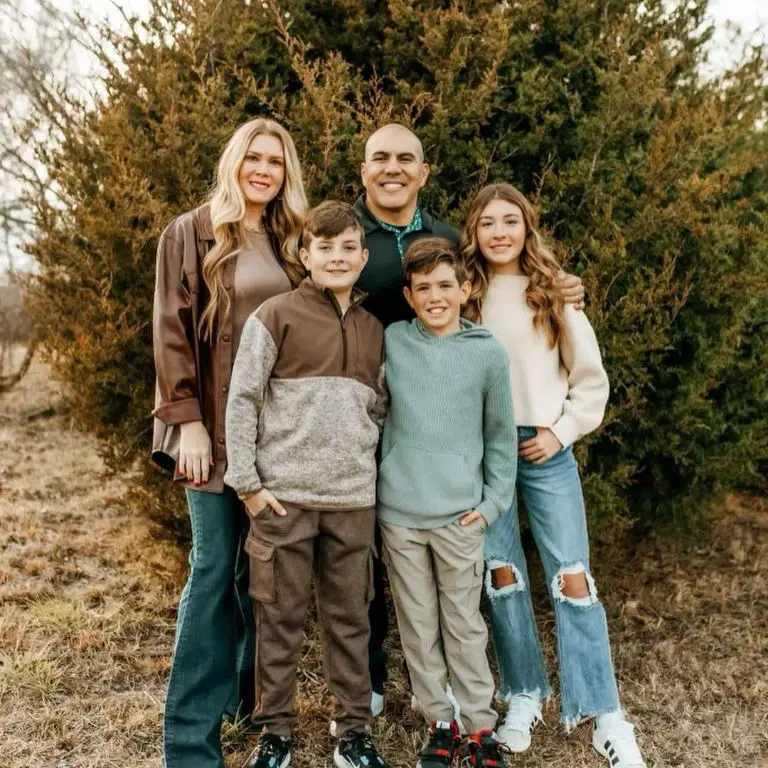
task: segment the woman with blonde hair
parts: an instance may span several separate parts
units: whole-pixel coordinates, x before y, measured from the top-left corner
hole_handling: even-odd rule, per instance
[[[175,646],[165,707],[164,728],[165,768],[224,768],[219,740],[222,716],[249,716],[253,706],[254,621],[248,591],[248,564],[241,550],[248,530],[247,513],[234,491],[223,483],[226,466],[225,408],[233,364],[245,319],[266,299],[295,287],[305,275],[298,253],[298,240],[307,203],[296,147],[287,130],[273,120],[257,118],[240,126],[231,137],[218,162],[215,184],[207,203],[178,217],[163,231],[158,245],[153,324],[155,362],[157,375],[153,460],[185,487],[192,531],[191,568],[179,605]]]
[[[560,671],[561,717],[567,728],[594,717],[593,747],[616,768],[645,768],[632,728],[621,711],[611,656],[606,617],[590,571],[586,518],[578,469],[572,448],[575,441],[600,426],[608,399],[609,385],[596,338],[586,315],[564,302],[558,284],[561,267],[538,233],[536,210],[513,185],[501,183],[484,187],[473,199],[460,241],[472,285],[466,316],[487,326],[506,347],[510,360],[510,377],[519,442],[517,483],[544,569],[555,612],[558,660]],[[535,623],[515,501],[510,511],[488,528],[485,541],[486,587],[490,598],[493,635],[501,673],[501,692],[510,706],[499,736],[513,752],[523,752],[530,746],[532,729],[541,718],[541,701],[551,693]]]

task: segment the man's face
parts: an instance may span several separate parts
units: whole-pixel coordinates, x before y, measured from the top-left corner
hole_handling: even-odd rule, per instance
[[[302,248],[300,252],[301,260],[315,284],[329,289],[335,294],[345,294],[351,290],[358,278],[368,258],[368,251],[362,247],[360,229],[351,227],[334,237],[313,236],[308,249]]]
[[[468,281],[459,284],[454,267],[448,263],[439,263],[431,273],[416,273],[411,276],[410,285],[403,288],[406,299],[424,325],[435,335],[446,335],[460,330],[460,318],[461,308],[468,299],[472,284]]]
[[[377,209],[396,212],[415,206],[419,191],[425,185],[429,172],[429,167],[423,160],[421,147],[416,137],[403,127],[384,127],[370,138],[366,147],[366,158],[361,168],[361,174],[366,193],[367,200],[375,213]]]

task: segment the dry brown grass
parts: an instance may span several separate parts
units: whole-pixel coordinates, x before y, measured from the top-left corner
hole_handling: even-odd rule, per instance
[[[185,567],[184,556],[149,523],[132,515],[122,502],[124,480],[106,477],[92,441],[72,431],[65,416],[27,422],[22,415],[59,398],[44,366],[38,362],[19,387],[0,398],[0,732],[0,767],[147,768],[161,765],[162,704],[173,637],[176,602]],[[731,497],[719,509],[710,538],[688,547],[654,537],[626,548],[625,553],[594,552],[593,566],[609,618],[623,702],[636,723],[649,766],[685,766],[691,768],[765,767],[768,753],[768,564],[768,503],[763,499]],[[300,672],[300,725],[295,765],[328,766],[332,743],[326,732],[331,701],[323,683],[315,630],[311,624]],[[385,714],[375,726],[377,741],[394,766],[413,765],[424,727],[410,710],[396,637],[391,637],[392,677]],[[589,728],[583,727],[566,737],[558,726],[556,700],[545,711],[546,724],[537,730],[533,750],[512,765],[579,768],[604,765],[589,745]],[[229,766],[240,766],[250,746],[237,727],[226,726],[223,738]],[[553,661],[551,617],[538,573],[537,599],[550,665]]]

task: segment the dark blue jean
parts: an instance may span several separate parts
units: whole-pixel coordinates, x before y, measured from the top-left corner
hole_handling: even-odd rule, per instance
[[[619,710],[619,701],[611,654],[606,616],[590,572],[587,526],[577,463],[569,446],[541,465],[519,458],[517,469],[517,487],[523,499],[531,529],[544,569],[555,614],[558,662],[560,668],[561,720],[570,728],[586,717]],[[502,676],[501,695],[527,693],[547,698],[551,693],[533,612],[526,563],[521,542],[517,504],[516,500],[511,509],[488,528],[485,542],[486,588],[491,601],[491,615],[494,641]],[[570,573],[584,573],[589,589],[588,598],[570,598],[563,593],[563,576]],[[511,564],[516,577],[514,584],[497,589],[492,586],[491,569]],[[536,429],[529,427],[518,427],[519,442],[535,437]]]
[[[248,590],[248,559],[243,549],[249,523],[245,508],[231,488],[226,487],[223,494],[186,490],[192,533],[192,547],[189,558],[191,569],[179,603],[175,644],[166,700],[164,720],[164,756],[166,768],[225,768],[220,745],[220,727],[225,713],[249,716],[252,702],[254,655],[253,615]]]

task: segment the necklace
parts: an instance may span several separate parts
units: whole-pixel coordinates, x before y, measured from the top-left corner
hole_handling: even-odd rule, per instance
[[[250,225],[244,222],[244,227],[246,231],[258,234],[262,234],[264,232],[263,223],[260,219],[259,225]]]

